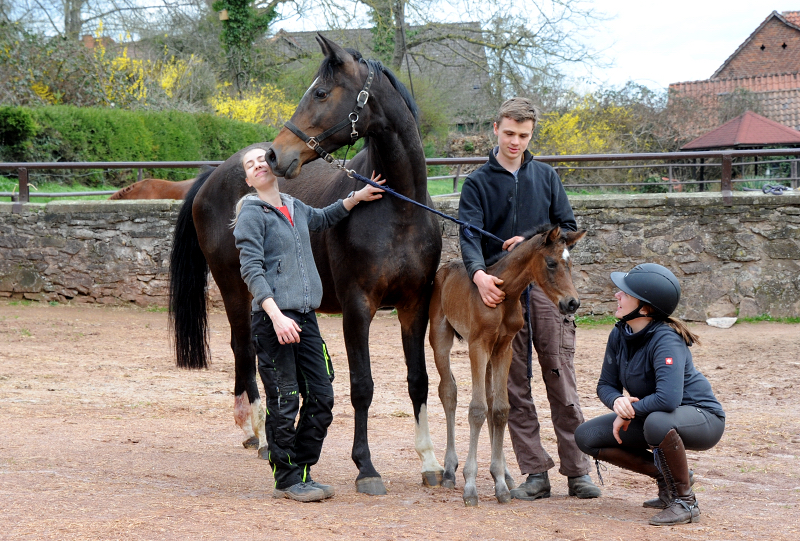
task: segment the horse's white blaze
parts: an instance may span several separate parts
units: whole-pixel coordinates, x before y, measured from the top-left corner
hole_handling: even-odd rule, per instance
[[[426,404],[422,404],[420,408],[419,420],[415,425],[415,448],[420,458],[421,462],[422,472],[428,472],[443,471],[442,467],[435,456],[432,442],[430,438]]]
[[[569,254],[569,250],[566,248],[565,248],[562,254],[562,259],[565,261],[569,261],[570,256]]]
[[[306,91],[303,96],[303,99],[307,93],[314,87],[319,79],[319,77],[317,77],[312,83]],[[302,101],[302,98],[301,99]]]

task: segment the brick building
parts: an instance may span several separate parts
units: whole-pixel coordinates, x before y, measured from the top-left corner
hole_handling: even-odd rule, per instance
[[[793,129],[800,130],[800,11],[782,12],[773,11],[713,74],[708,80],[673,83],[669,85],[670,105],[687,110],[686,118],[692,118],[693,122],[687,126],[687,136],[695,137],[721,125],[732,117],[742,113],[745,108]]]

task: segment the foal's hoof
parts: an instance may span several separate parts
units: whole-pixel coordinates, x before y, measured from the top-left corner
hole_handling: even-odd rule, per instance
[[[268,448],[269,447],[265,446],[259,449],[258,450],[258,456],[260,459],[269,460],[269,453]]]
[[[496,497],[497,501],[501,504],[505,504],[510,502],[512,498],[509,490],[505,490],[505,491],[496,492]]]
[[[468,496],[464,495],[463,499],[465,506],[470,507],[477,507],[478,505],[478,499],[477,495],[472,495]]]
[[[258,449],[259,445],[259,439],[257,436],[253,436],[242,442],[242,444],[245,449]]]
[[[368,478],[356,479],[356,484],[357,492],[370,495],[386,495],[387,491],[381,477],[372,477]]]
[[[428,471],[422,472],[422,482],[424,486],[429,487],[434,487],[442,485],[443,475],[443,470],[437,471]]]

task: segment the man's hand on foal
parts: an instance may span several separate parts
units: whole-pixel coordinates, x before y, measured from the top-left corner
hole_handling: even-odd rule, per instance
[[[496,286],[503,284],[503,280],[488,274],[479,269],[473,276],[473,281],[478,288],[481,299],[487,307],[494,308],[503,301],[505,297],[505,293]]]

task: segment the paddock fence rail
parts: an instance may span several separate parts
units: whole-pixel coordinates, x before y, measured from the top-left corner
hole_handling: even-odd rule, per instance
[[[758,181],[767,180],[795,190],[800,187],[800,148],[767,149],[625,154],[564,155],[535,156],[536,160],[551,164],[558,172],[604,170],[632,170],[644,168],[660,172],[656,182],[609,182],[563,183],[566,189],[658,187],[668,192],[695,185],[701,191],[718,184],[725,205],[731,205],[735,183],[754,181],[744,176],[745,167],[752,167],[757,172],[760,165],[767,174]],[[15,171],[18,179],[17,190],[10,192],[0,192],[0,197],[9,197],[19,205],[30,202],[31,197],[72,197],[92,195],[111,195],[114,191],[61,192],[54,193],[30,192],[29,171],[59,170],[124,169],[136,170],[138,180],[142,179],[142,170],[192,168],[221,165],[222,161],[182,161],[178,162],[10,162],[0,163],[0,171]],[[459,181],[465,177],[464,166],[480,166],[486,162],[486,157],[456,157],[452,158],[427,158],[427,166],[446,166],[455,170],[453,174],[430,176],[429,180],[453,179],[453,194],[458,193]],[[719,178],[705,178],[705,170],[719,168]],[[789,176],[769,176],[774,169],[787,172]],[[785,158],[759,161],[761,156]],[[691,178],[681,172],[691,167]],[[735,167],[740,169],[738,176],[734,173]],[[600,165],[577,165],[594,163]],[[622,164],[612,162],[628,162]]]

